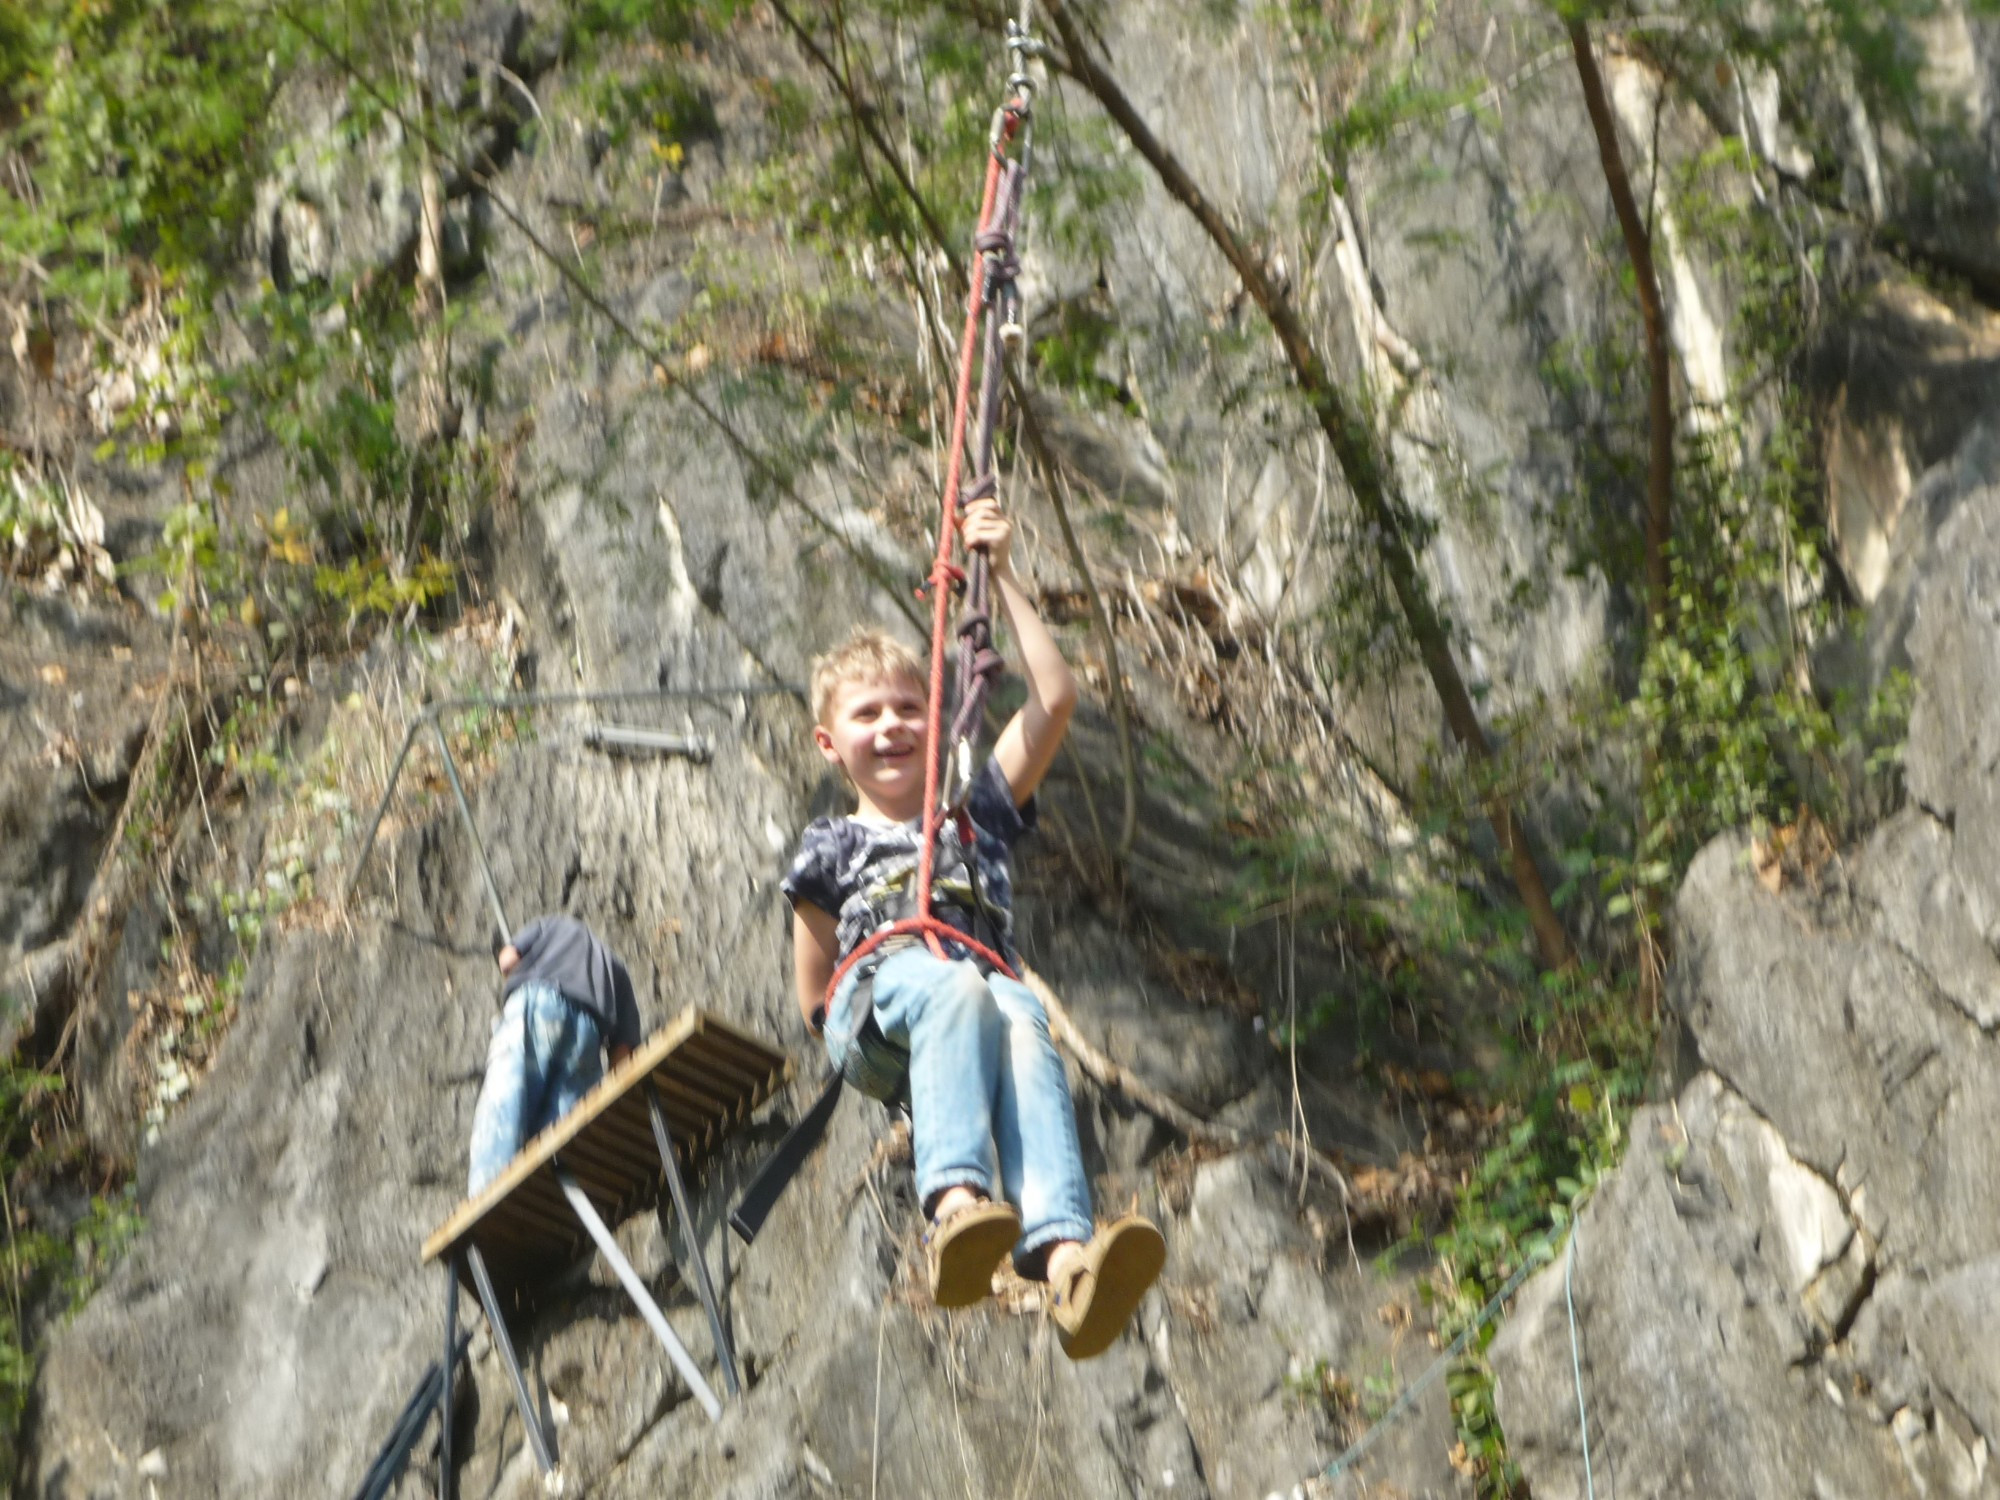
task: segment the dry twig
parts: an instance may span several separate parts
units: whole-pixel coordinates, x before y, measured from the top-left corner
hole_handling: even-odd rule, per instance
[[[1254,1136],[1239,1130],[1205,1121],[1144,1082],[1081,1035],[1060,998],[1040,975],[1023,965],[1022,978],[1048,1014],[1052,1039],[1075,1059],[1085,1074],[1100,1086],[1118,1093],[1194,1143],[1238,1151],[1258,1143]],[[1285,1130],[1268,1138],[1289,1155],[1302,1156],[1309,1168],[1339,1194],[1344,1210],[1352,1203],[1352,1189],[1338,1165],[1316,1147]]]

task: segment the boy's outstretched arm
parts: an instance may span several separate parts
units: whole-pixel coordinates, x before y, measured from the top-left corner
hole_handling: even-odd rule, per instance
[[[1011,561],[1012,524],[991,497],[968,505],[961,525],[966,547],[982,547],[987,553],[991,579],[1020,655],[1020,669],[1027,687],[1027,701],[1004,728],[993,751],[1018,806],[1026,803],[1038,788],[1058,752],[1076,703],[1076,683],[1058,646],[1017,579]]]
[[[812,902],[799,900],[794,905],[794,966],[796,995],[801,1013],[812,1033],[817,1036],[821,1030],[816,1018],[835,968],[838,955],[837,919]]]

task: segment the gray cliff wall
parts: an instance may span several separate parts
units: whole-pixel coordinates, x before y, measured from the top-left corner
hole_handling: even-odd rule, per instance
[[[1992,1167],[2000,1148],[1999,824],[1993,775],[2000,735],[1992,672],[2000,651],[2000,499],[1991,469],[1936,537],[1936,561],[1916,591],[1910,647],[1919,689],[1906,760],[1911,803],[1854,852],[1769,888],[1742,837],[1718,840],[1692,868],[1674,911],[1678,960],[1672,996],[1697,1070],[1675,1102],[1639,1111],[1627,1160],[1581,1216],[1576,1263],[1541,1273],[1494,1345],[1502,1420],[1537,1495],[1556,1500],[1585,1493],[1568,1318],[1573,1297],[1598,1492],[1634,1496],[1983,1496],[2000,1493],[1991,1450],[2000,1430],[1994,1349],[2000,1346],[2000,1206]]]
[[[1173,777],[1148,782],[1128,906],[1101,905],[1080,847],[1115,783],[1115,741],[1099,704],[1087,703],[1022,877],[1024,946],[1094,1044],[1257,1145],[1185,1154],[1150,1115],[1073,1078],[1100,1206],[1138,1202],[1167,1228],[1169,1267],[1129,1338],[1088,1368],[1063,1361],[1031,1291],[964,1315],[940,1316],[917,1290],[914,1205],[883,1113],[854,1100],[752,1251],[725,1244],[720,1214],[821,1071],[787,993],[785,910],[774,885],[801,824],[836,800],[792,698],[675,710],[719,747],[710,764],[609,761],[579,748],[579,715],[555,711],[481,760],[472,803],[512,915],[566,906],[598,923],[632,964],[649,1026],[697,1003],[786,1047],[802,1081],[722,1155],[699,1197],[751,1387],[711,1429],[602,1268],[577,1268],[518,1330],[533,1382],[553,1413],[572,1495],[1297,1495],[1354,1426],[1300,1395],[1319,1365],[1408,1377],[1432,1351],[1376,1314],[1396,1294],[1349,1254],[1336,1203],[1265,1140],[1294,1121],[1290,1069],[1252,1013],[1276,1014],[1283,970],[1274,940],[1221,921],[1230,849]],[[1843,861],[1765,890],[1733,838],[1708,850],[1680,895],[1675,999],[1695,1062],[1676,1103],[1640,1112],[1627,1163],[1585,1211],[1573,1289],[1602,1495],[1849,1496],[1994,1494],[2000,1244],[1996,1206],[2000,710],[1987,663],[2000,658],[2000,470],[1975,432],[1994,395],[1993,328],[1920,296],[1892,269],[1889,289],[1814,370],[1849,439],[1840,565],[1881,610],[1857,681],[1909,659],[1920,683],[1905,810]],[[92,1139],[136,1153],[145,1231],[101,1291],[53,1336],[38,1385],[23,1492],[56,1500],[348,1495],[440,1338],[443,1290],[416,1247],[454,1205],[495,996],[483,891],[463,834],[437,786],[405,798],[350,914],[318,902],[266,938],[215,1067],[149,1144],[132,1113],[124,993],[144,982],[165,916],[138,894],[76,1045]],[[1491,101],[1356,156],[1342,226],[1289,271],[1345,374],[1400,399],[1412,425],[1395,455],[1411,501],[1441,524],[1426,561],[1494,712],[1589,688],[1612,669],[1623,605],[1598,575],[1570,577],[1547,514],[1561,498],[1629,508],[1630,483],[1589,468],[1586,439],[1632,414],[1550,377],[1557,355],[1635,337],[1602,253],[1612,238],[1573,74],[1543,61],[1551,33],[1454,5],[1436,35],[1502,81]],[[771,491],[468,190],[449,207],[466,318],[467,432],[506,439],[513,485],[473,543],[510,643],[500,667],[549,690],[800,679],[812,650],[859,618],[895,623],[928,549],[929,453],[871,428],[794,481],[818,517]],[[1200,557],[1220,626],[1151,616],[1134,583],[1121,644],[1146,723],[1184,778],[1221,782],[1253,739],[1321,753],[1354,868],[1413,831],[1323,725],[1197,705],[1175,687],[1336,601],[1357,549],[1317,444],[1225,266],[1153,183],[1112,214],[1101,257],[1030,241],[1031,304],[1108,298],[1120,335],[1100,374],[1132,399],[1098,406],[1038,397],[1067,459],[1103,493],[1076,499],[1102,577],[1148,578]],[[591,266],[622,316],[664,326],[703,300],[795,292],[816,270],[780,226],[732,209],[732,177],[772,144],[759,86],[803,67],[756,9],[700,66],[719,122],[671,183],[617,171],[579,125],[514,151],[527,112],[498,63],[561,122],[582,86],[543,38],[552,8],[475,3],[449,39],[488,98],[500,189],[543,222],[568,227],[578,206],[655,231],[601,248]],[[11,961],[74,922],[146,719],[131,690],[165,661],[167,626],[146,612],[11,599],[0,646],[0,938]],[[1196,45],[1171,4],[1112,7],[1105,36],[1140,106],[1247,223],[1287,225],[1324,182],[1312,88],[1272,17],[1252,7]],[[1834,161],[1800,161],[1771,79],[1758,148],[1801,178],[1825,179],[1935,261],[1993,278],[1992,28],[1947,6],[1929,35],[1958,135],[1879,138],[1860,117]],[[334,80],[306,75],[282,99],[297,146],[249,239],[260,274],[351,279],[393,265],[413,243],[415,191],[392,144],[346,137]],[[1562,1268],[1532,1282],[1494,1351],[1512,1449],[1543,1500],[1582,1493]],[[525,1498],[538,1486],[498,1360],[481,1337],[457,1414],[463,1495]],[[1354,1057],[1323,1042],[1300,1105],[1318,1143],[1381,1164],[1423,1145],[1419,1123],[1348,1083]],[[1424,762],[1438,729],[1427,687],[1395,676],[1361,691],[1327,687],[1340,729],[1398,770]],[[388,645],[300,692],[300,737],[338,743],[350,692],[407,704],[442,645]],[[1466,1496],[1442,1393],[1397,1429],[1368,1470],[1406,1496]],[[1677,356],[1688,369],[1732,371],[1728,278],[1691,260],[1675,282]],[[1635,63],[1619,85],[1631,140],[1685,161],[1735,125],[1732,100],[1673,110],[1652,130]],[[918,380],[910,314],[897,292],[848,311],[887,383]],[[646,1220],[622,1238],[698,1355],[707,1334],[662,1233]],[[236,432],[218,470],[265,512],[294,492],[271,442]],[[1159,963],[1157,936],[1231,959],[1250,1006],[1223,1004]],[[111,501],[114,553],[151,546],[170,479]],[[1050,510],[1025,496],[1023,560],[1044,584],[1067,579]],[[729,407],[751,440],[781,449],[805,417],[754,392]],[[1856,119],[1834,82],[1786,79],[1788,107]],[[1329,955],[1305,954],[1306,992],[1347,993]],[[428,1435],[397,1495],[431,1493],[436,1458]],[[59,688],[35,672],[55,654],[87,663]],[[1979,183],[1942,209],[1912,182]],[[79,753],[47,754],[57,720]],[[252,880],[263,851],[230,850]]]

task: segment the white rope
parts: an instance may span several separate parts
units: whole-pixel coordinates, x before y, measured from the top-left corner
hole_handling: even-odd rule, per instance
[[[1473,1320],[1431,1364],[1400,1393],[1382,1417],[1323,1471],[1324,1479],[1335,1480],[1363,1457],[1386,1429],[1409,1410],[1416,1400],[1464,1351],[1476,1334],[1499,1314],[1504,1304],[1534,1271],[1549,1263],[1550,1258],[1530,1253],[1522,1265],[1480,1310]]]
[[[1364,1456],[1386,1430],[1412,1407],[1417,1399],[1461,1355],[1481,1328],[1498,1316],[1504,1305],[1532,1273],[1552,1262],[1553,1258],[1532,1253],[1451,1344],[1413,1381],[1401,1391],[1382,1417],[1323,1471],[1323,1477],[1330,1481],[1338,1478]],[[1573,1218],[1565,1252],[1566,1258],[1564,1288],[1583,1457],[1586,1500],[1595,1500],[1594,1476],[1590,1454],[1587,1417],[1580,1370],[1580,1357],[1573,1293],[1573,1281],[1578,1229]]]
[[[1586,1409],[1580,1371],[1580,1362],[1573,1292],[1573,1277],[1580,1226],[1573,1220],[1566,1255],[1565,1294],[1572,1359],[1573,1378],[1576,1392],[1587,1500],[1594,1500],[1594,1481],[1591,1462]]]

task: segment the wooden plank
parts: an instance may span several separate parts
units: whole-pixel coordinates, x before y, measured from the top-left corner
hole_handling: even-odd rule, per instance
[[[700,1029],[701,1013],[690,1008],[634,1051],[625,1064],[615,1069],[566,1116],[538,1135],[480,1195],[466,1202],[424,1243],[423,1258],[426,1263],[469,1236],[482,1219],[531,1177],[593,1118]],[[566,1203],[560,1205],[565,1216],[568,1212]]]
[[[513,1220],[514,1226],[527,1231],[521,1237],[506,1241],[495,1247],[496,1251],[512,1259],[530,1261],[541,1259],[556,1252],[560,1246],[571,1241],[567,1227],[546,1223],[538,1218],[528,1222],[524,1216]],[[481,1244],[483,1249],[486,1238],[482,1235]]]
[[[717,1093],[709,1086],[693,1090],[687,1089],[677,1075],[679,1066],[674,1058],[664,1060],[648,1073],[648,1080],[653,1083],[670,1110],[700,1114],[709,1112],[720,1098],[736,1098],[737,1090],[727,1087]],[[644,1090],[639,1088],[629,1096],[629,1106],[644,1111]]]
[[[609,1175],[614,1181],[621,1196],[646,1185],[650,1163],[638,1151],[636,1143],[628,1143],[616,1137],[608,1130],[601,1127],[576,1141],[561,1159],[582,1164],[585,1170]]]
[[[683,1155],[684,1164],[692,1165],[687,1152],[700,1153],[703,1142],[720,1120],[726,1118],[726,1106],[720,1102],[705,1102],[668,1085],[659,1089],[661,1100],[670,1128],[678,1139],[685,1139],[689,1144]],[[651,1115],[641,1095],[631,1100],[631,1120],[651,1139]],[[653,1078],[656,1084],[663,1082],[663,1076],[657,1073]]]
[[[670,1124],[697,1137],[728,1116],[736,1100],[729,1096],[716,1096],[683,1088],[668,1080],[666,1086],[659,1090]],[[641,1100],[640,1114],[650,1130],[650,1114],[644,1108]],[[664,1080],[666,1075],[656,1075],[656,1080]]]
[[[619,1162],[607,1159],[604,1153],[590,1149],[579,1140],[558,1159],[558,1165],[567,1169],[591,1197],[602,1204],[618,1204],[631,1190],[632,1176]]]
[[[719,1112],[719,1108],[669,1086],[660,1088],[661,1102],[674,1129],[699,1133]],[[638,1091],[624,1102],[635,1117],[646,1121],[650,1131],[650,1118],[644,1102],[643,1091]],[[656,1072],[651,1079],[657,1086],[662,1082],[664,1075]]]
[[[637,1202],[647,1196],[644,1185],[618,1163],[599,1158],[587,1159],[586,1154],[574,1151],[561,1158],[562,1162],[601,1209],[608,1208],[626,1212],[634,1211]]]
[[[679,1085],[693,1087],[718,1098],[757,1094],[764,1084],[766,1075],[753,1067],[741,1063],[718,1048],[691,1048],[663,1062],[662,1067]]]
[[[747,1044],[733,1033],[717,1034],[704,1033],[700,1039],[704,1046],[727,1058],[732,1065],[758,1079],[767,1087],[773,1087],[782,1082],[792,1072],[790,1060],[783,1054],[769,1047]]]
[[[691,1087],[714,1099],[729,1100],[748,1095],[754,1096],[765,1091],[770,1070],[757,1068],[741,1063],[731,1055],[715,1048],[690,1048],[665,1061],[661,1068],[681,1086]]]
[[[574,1252],[584,1235],[546,1168],[558,1156],[576,1161],[576,1174],[594,1201],[615,1205],[621,1218],[658,1199],[664,1186],[641,1086],[650,1077],[659,1088],[684,1172],[693,1175],[724,1135],[776,1092],[791,1070],[783,1055],[753,1035],[691,1007],[640,1046],[562,1119],[538,1135],[483,1192],[462,1204],[422,1245],[422,1259],[428,1263],[460,1243],[479,1243],[491,1259],[524,1266]]]
[[[686,1107],[691,1106],[704,1116],[726,1115],[738,1101],[750,1099],[749,1091],[732,1088],[717,1089],[711,1085],[711,1075],[680,1064],[678,1059],[671,1059],[654,1072],[653,1078],[665,1103],[671,1106],[678,1099]]]
[[[642,1111],[620,1111],[615,1119],[607,1118],[609,1131],[632,1151],[642,1157],[655,1174],[662,1171],[650,1121]],[[688,1164],[688,1150],[683,1148],[676,1152],[685,1168]],[[674,1126],[677,1143],[681,1132],[679,1126]]]
[[[677,1149],[677,1157],[684,1172],[694,1172],[714,1143],[716,1129],[721,1117],[712,1113],[692,1120],[668,1111],[668,1125]],[[650,1116],[642,1111],[631,1123],[632,1133],[650,1143],[655,1141]],[[654,1160],[659,1160],[656,1143],[652,1152]]]
[[[713,1113],[752,1091],[725,1080],[718,1080],[707,1070],[678,1055],[662,1062],[650,1076],[665,1104],[674,1109],[704,1114]],[[643,1106],[643,1092],[639,1100]]]
[[[625,1197],[636,1185],[633,1163],[637,1153],[632,1148],[623,1146],[607,1126],[601,1118],[594,1128],[570,1143],[558,1160],[564,1164],[576,1163],[580,1174],[605,1177],[607,1191],[614,1197]]]
[[[773,1075],[781,1075],[789,1070],[789,1061],[780,1057],[774,1065],[770,1049],[762,1046],[745,1046],[734,1034],[705,1032],[698,1038],[703,1054],[716,1053],[726,1057],[732,1065],[751,1076],[770,1082],[775,1082]]]
[[[709,1012],[698,1010],[693,1034],[723,1038],[734,1041],[752,1053],[762,1052],[781,1058],[782,1053],[759,1035]]]
[[[740,1101],[753,1103],[758,1090],[735,1084],[692,1061],[676,1058],[664,1064],[654,1075],[664,1101],[678,1099],[705,1115],[725,1115]]]
[[[530,1248],[551,1238],[581,1232],[565,1202],[560,1203],[544,1188],[539,1192],[535,1183],[528,1183],[510,1197],[488,1221],[503,1235],[510,1234]],[[478,1241],[484,1247],[487,1237],[483,1232]]]
[[[571,1142],[561,1159],[568,1160],[578,1152],[589,1152],[594,1156],[636,1156],[638,1152],[638,1134],[627,1121],[614,1114],[600,1114],[583,1134]]]

